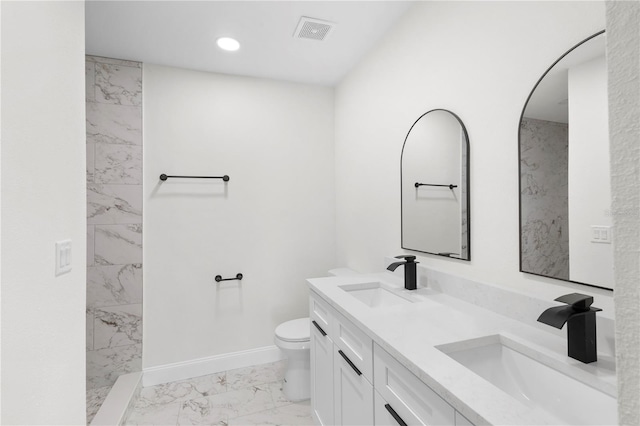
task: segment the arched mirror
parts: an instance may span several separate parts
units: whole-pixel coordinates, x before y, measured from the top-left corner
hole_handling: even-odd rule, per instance
[[[561,56],[542,76],[529,95],[521,116],[519,134],[520,200],[520,270],[524,272],[609,289],[613,289],[613,238],[611,212],[607,92],[607,68],[605,52],[605,35],[603,31],[586,39]]]
[[[401,192],[402,248],[432,254],[465,260],[470,260],[469,203],[469,142],[467,132],[460,118],[453,113],[443,109],[434,109],[420,116],[411,127],[404,141],[401,158]]]

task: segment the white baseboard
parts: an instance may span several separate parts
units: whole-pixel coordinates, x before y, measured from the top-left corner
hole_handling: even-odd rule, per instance
[[[285,357],[281,350],[274,345],[270,346],[198,359],[189,361],[170,364],[144,369],[143,373],[142,383],[144,387],[216,373],[229,370],[278,361],[284,359]]]

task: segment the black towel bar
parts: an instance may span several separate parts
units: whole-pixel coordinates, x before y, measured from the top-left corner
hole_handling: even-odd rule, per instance
[[[159,180],[165,181],[169,178],[184,178],[205,179],[221,179],[226,182],[230,180],[230,179],[228,175],[220,176],[185,176],[171,175],[161,174],[159,178],[161,179]]]
[[[225,278],[223,279],[221,275],[216,275],[215,277],[215,281],[217,282],[226,281],[237,280],[241,280],[243,279],[243,275],[242,273],[238,273],[235,278]]]
[[[432,184],[420,183],[416,182],[414,186],[417,188],[421,186],[441,187],[449,187],[449,189],[457,188],[459,186],[452,184]]]

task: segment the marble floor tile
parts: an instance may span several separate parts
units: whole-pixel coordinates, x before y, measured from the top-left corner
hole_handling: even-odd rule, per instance
[[[198,398],[185,401],[180,404],[180,409],[177,425],[217,425],[226,426],[228,422],[228,416],[227,412],[212,404],[209,398]]]
[[[176,425],[178,420],[178,416],[181,406],[181,404],[177,402],[157,406],[141,407],[136,407],[128,418],[122,423],[125,425]]]
[[[142,101],[142,72],[141,68],[128,66],[117,64],[109,64],[100,62],[96,62],[95,83],[96,90],[95,97],[96,101],[106,103],[122,105],[141,105]]]
[[[116,144],[138,145],[142,145],[142,111],[140,106],[131,106],[91,102],[86,104],[86,134],[87,142],[96,142]]]
[[[271,388],[265,384],[261,384],[238,390],[232,390],[225,393],[209,397],[211,405],[217,411],[226,413],[227,418],[231,418],[266,410],[275,407],[271,393]]]
[[[229,419],[228,426],[263,425],[314,425],[311,413],[310,401],[297,403],[290,403],[287,405],[244,416]]]
[[[185,425],[189,424],[208,425],[313,425],[309,401],[294,403],[286,399],[282,391],[283,382],[282,377],[286,363],[281,361],[276,363],[262,365],[143,388],[131,414],[125,421],[124,425],[137,424],[172,424]],[[230,375],[235,377],[235,384],[250,383],[243,388],[233,389],[228,387],[226,378]],[[275,381],[258,383],[273,377],[280,377]],[[240,379],[241,373],[251,376]],[[175,406],[180,407],[176,416]]]
[[[226,392],[226,374],[223,372],[210,375],[198,377],[190,379],[150,386],[142,389],[138,402],[142,406],[160,405],[178,401],[200,398]]]
[[[291,401],[287,399],[283,391],[284,380],[280,380],[279,381],[265,384],[269,387],[272,398],[276,407],[282,406],[286,405],[291,404]]]
[[[142,224],[128,224],[124,225],[95,225],[95,263],[102,265],[115,265],[138,264],[142,263]]]
[[[142,279],[142,264],[131,264],[129,265],[117,265],[95,266],[87,268],[87,307],[91,308],[142,303],[143,290]]]
[[[266,410],[275,408],[269,387],[260,385],[238,390],[231,391],[205,398],[201,398],[183,401],[178,421],[179,424],[217,424],[220,422],[227,422],[229,418],[233,418]]]
[[[94,158],[94,182],[106,184],[119,184],[138,185],[142,184],[142,146],[138,145],[126,145],[106,143],[95,143]]]
[[[142,223],[142,185],[116,185],[89,183],[87,186],[87,224],[121,224]]]
[[[142,304],[133,304],[131,305],[126,305],[98,308],[94,309],[94,350],[109,348],[113,348],[142,343]]]
[[[227,384],[229,390],[246,388],[253,385],[274,382],[284,379],[284,373],[286,366],[286,359],[272,363],[266,364],[231,370],[227,372]]]
[[[120,375],[138,371],[141,371],[142,363],[141,357],[142,353],[142,344],[131,345],[90,351],[87,352],[87,389],[93,389],[105,386],[112,386]]]
[[[98,388],[88,390],[86,396],[87,424],[89,424],[105,400],[108,394],[111,389],[111,385]]]

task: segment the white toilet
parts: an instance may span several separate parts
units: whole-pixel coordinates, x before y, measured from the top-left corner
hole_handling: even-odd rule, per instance
[[[281,349],[285,354],[288,360],[287,368],[285,372],[285,382],[283,388],[284,395],[291,401],[298,401],[305,400],[310,398],[310,317],[288,321],[283,323],[276,328],[274,337],[275,345]]]

